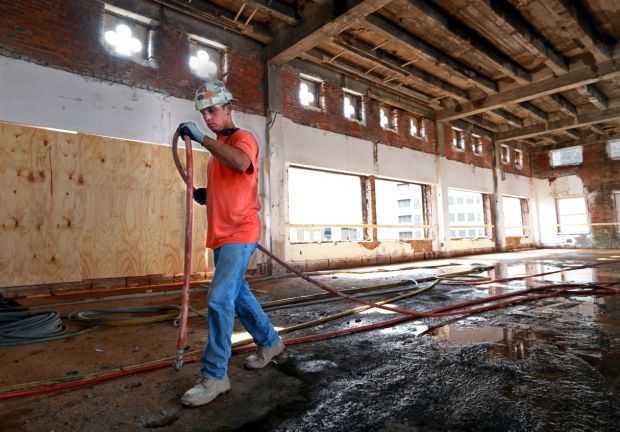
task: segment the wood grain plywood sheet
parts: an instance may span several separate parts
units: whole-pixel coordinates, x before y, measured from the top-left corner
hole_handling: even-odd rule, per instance
[[[66,282],[92,279],[178,273],[183,271],[185,209],[185,187],[174,166],[170,147],[82,134],[74,134],[10,124],[0,123],[0,257],[0,286],[9,286]],[[195,205],[192,271],[205,271],[207,267],[204,252],[206,217],[205,208]],[[208,153],[194,152],[196,184],[204,183]]]
[[[53,280],[63,281],[79,279],[79,255],[71,248],[62,247],[76,243],[78,233],[72,222],[80,219],[79,211],[74,204],[70,185],[61,179],[62,174],[54,171],[53,160],[59,156],[68,161],[74,158],[70,151],[65,158],[63,151],[74,137],[70,134],[34,129],[16,125],[0,124],[0,164],[3,168],[0,172],[0,260],[0,279],[4,285],[29,284],[37,283],[46,274]],[[69,194],[67,199],[60,196]]]

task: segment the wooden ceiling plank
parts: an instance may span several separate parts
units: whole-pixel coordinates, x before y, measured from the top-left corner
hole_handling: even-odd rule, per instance
[[[546,123],[542,123],[510,131],[503,132],[496,134],[495,139],[497,142],[501,142],[532,137],[558,131],[563,131],[574,128],[616,119],[620,118],[620,107],[604,110],[591,112],[580,114],[575,117],[565,118]]]
[[[493,12],[507,24],[527,43],[546,59],[546,63],[555,73],[563,73],[569,71],[569,60],[561,54],[531,25],[509,1],[505,0],[482,0],[489,6]]]
[[[601,135],[595,135],[584,138],[582,138],[578,141],[563,141],[547,146],[533,150],[533,153],[539,153],[579,145],[589,145],[612,140],[620,139],[620,132],[616,133]]]
[[[244,0],[244,3],[267,15],[277,19],[291,26],[295,26],[299,24],[299,21],[296,17],[295,9],[289,5],[280,1],[254,0]]]
[[[606,109],[608,106],[608,99],[598,87],[592,84],[576,88],[577,91],[582,95],[588,98],[588,101],[600,109]]]
[[[479,35],[474,31],[466,26],[460,21],[454,18],[441,8],[425,0],[408,0],[408,3],[416,9],[421,14],[423,14],[432,19],[441,26],[441,32],[450,33],[460,40],[485,56],[503,73],[510,77],[529,82],[532,78],[531,73],[511,58]]]
[[[562,112],[567,115],[572,116],[577,115],[577,110],[576,106],[572,103],[564,96],[558,93],[548,96],[555,102],[556,102]]]
[[[316,13],[308,14],[308,18],[299,25],[278,35],[267,47],[267,57],[272,64],[284,64],[340,33],[350,26],[360,22],[365,17],[391,2],[393,0],[351,0],[346,3],[349,7],[345,10],[340,10],[341,2],[335,3],[328,7],[324,6],[316,8]]]
[[[413,80],[440,92],[449,94],[459,100],[467,100],[467,93],[459,88],[441,80],[430,74],[410,65],[403,66],[401,60],[394,56],[380,49],[372,52],[372,46],[362,41],[349,39],[342,37],[338,37],[334,39],[333,43],[364,59],[378,63],[394,72],[398,72],[413,79]]]
[[[607,58],[612,58],[614,47],[612,44],[605,42],[605,37],[601,34],[596,25],[592,24],[587,11],[583,5],[582,2],[573,0],[559,0],[562,5],[577,24],[582,31],[591,42],[593,47],[601,54]]]
[[[484,76],[468,66],[458,61],[421,39],[411,34],[405,30],[397,26],[379,14],[374,13],[366,16],[365,23],[374,32],[401,44],[418,53],[428,61],[435,64],[443,66],[459,74],[475,85],[481,86],[494,92],[498,90],[497,84],[492,80]]]
[[[591,84],[603,80],[612,78],[620,75],[620,56],[611,60],[573,70],[561,76],[547,79],[517,87],[472,101],[458,104],[454,107],[446,109],[438,113],[438,120],[445,121],[461,118],[488,111],[505,106],[522,102],[576,88],[580,86]]]

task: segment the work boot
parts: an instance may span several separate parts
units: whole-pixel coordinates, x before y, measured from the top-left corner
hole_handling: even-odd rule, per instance
[[[195,385],[182,396],[182,404],[188,407],[198,407],[209,403],[215,399],[220,394],[227,392],[231,388],[230,381],[226,375],[221,381],[209,376],[202,376],[197,381]]]
[[[259,347],[255,354],[251,355],[245,359],[245,369],[258,369],[263,368],[268,365],[270,361],[274,358],[280,356],[284,352],[285,348],[284,342],[280,341],[279,343],[271,347],[266,348],[264,347]]]

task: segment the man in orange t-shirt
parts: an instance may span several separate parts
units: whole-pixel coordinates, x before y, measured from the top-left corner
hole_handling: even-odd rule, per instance
[[[233,96],[221,81],[211,81],[203,84],[196,92],[195,103],[209,129],[217,135],[215,140],[203,134],[193,122],[182,122],[177,129],[182,137],[188,137],[204,146],[212,155],[208,163],[206,193],[202,190],[195,190],[194,195],[198,202],[207,205],[208,228],[206,246],[214,250],[215,272],[208,293],[208,341],[202,356],[201,376],[193,387],[182,396],[182,404],[193,407],[208,404],[218,395],[231,389],[227,369],[230,356],[235,313],[258,347],[257,352],[246,359],[245,368],[256,369],[264,367],[275,357],[281,355],[285,347],[266,315],[249,289],[245,274],[251,256],[255,250],[261,235],[258,194],[258,143],[250,132],[237,128],[232,119]]]

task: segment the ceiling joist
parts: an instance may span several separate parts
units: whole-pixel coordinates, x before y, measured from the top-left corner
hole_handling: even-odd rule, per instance
[[[620,56],[609,61],[577,69],[558,77],[550,78],[521,86],[481,98],[473,101],[461,103],[438,113],[438,120],[447,121],[466,117],[509,105],[514,104],[557,93],[618,76],[620,76]]]
[[[272,43],[267,46],[267,57],[272,64],[283,64],[290,61],[327,40],[339,34],[350,26],[361,21],[367,16],[391,2],[393,0],[351,0],[345,3],[350,6],[345,10],[339,10],[341,5],[335,3],[329,7],[317,7],[312,15],[310,14],[300,25],[281,34]]]
[[[614,120],[620,118],[620,107],[614,107],[606,110],[580,114],[575,117],[565,118],[545,123],[538,124],[510,131],[503,132],[496,134],[495,139],[498,142],[502,142],[527,138],[554,132],[563,131],[574,128]]]

